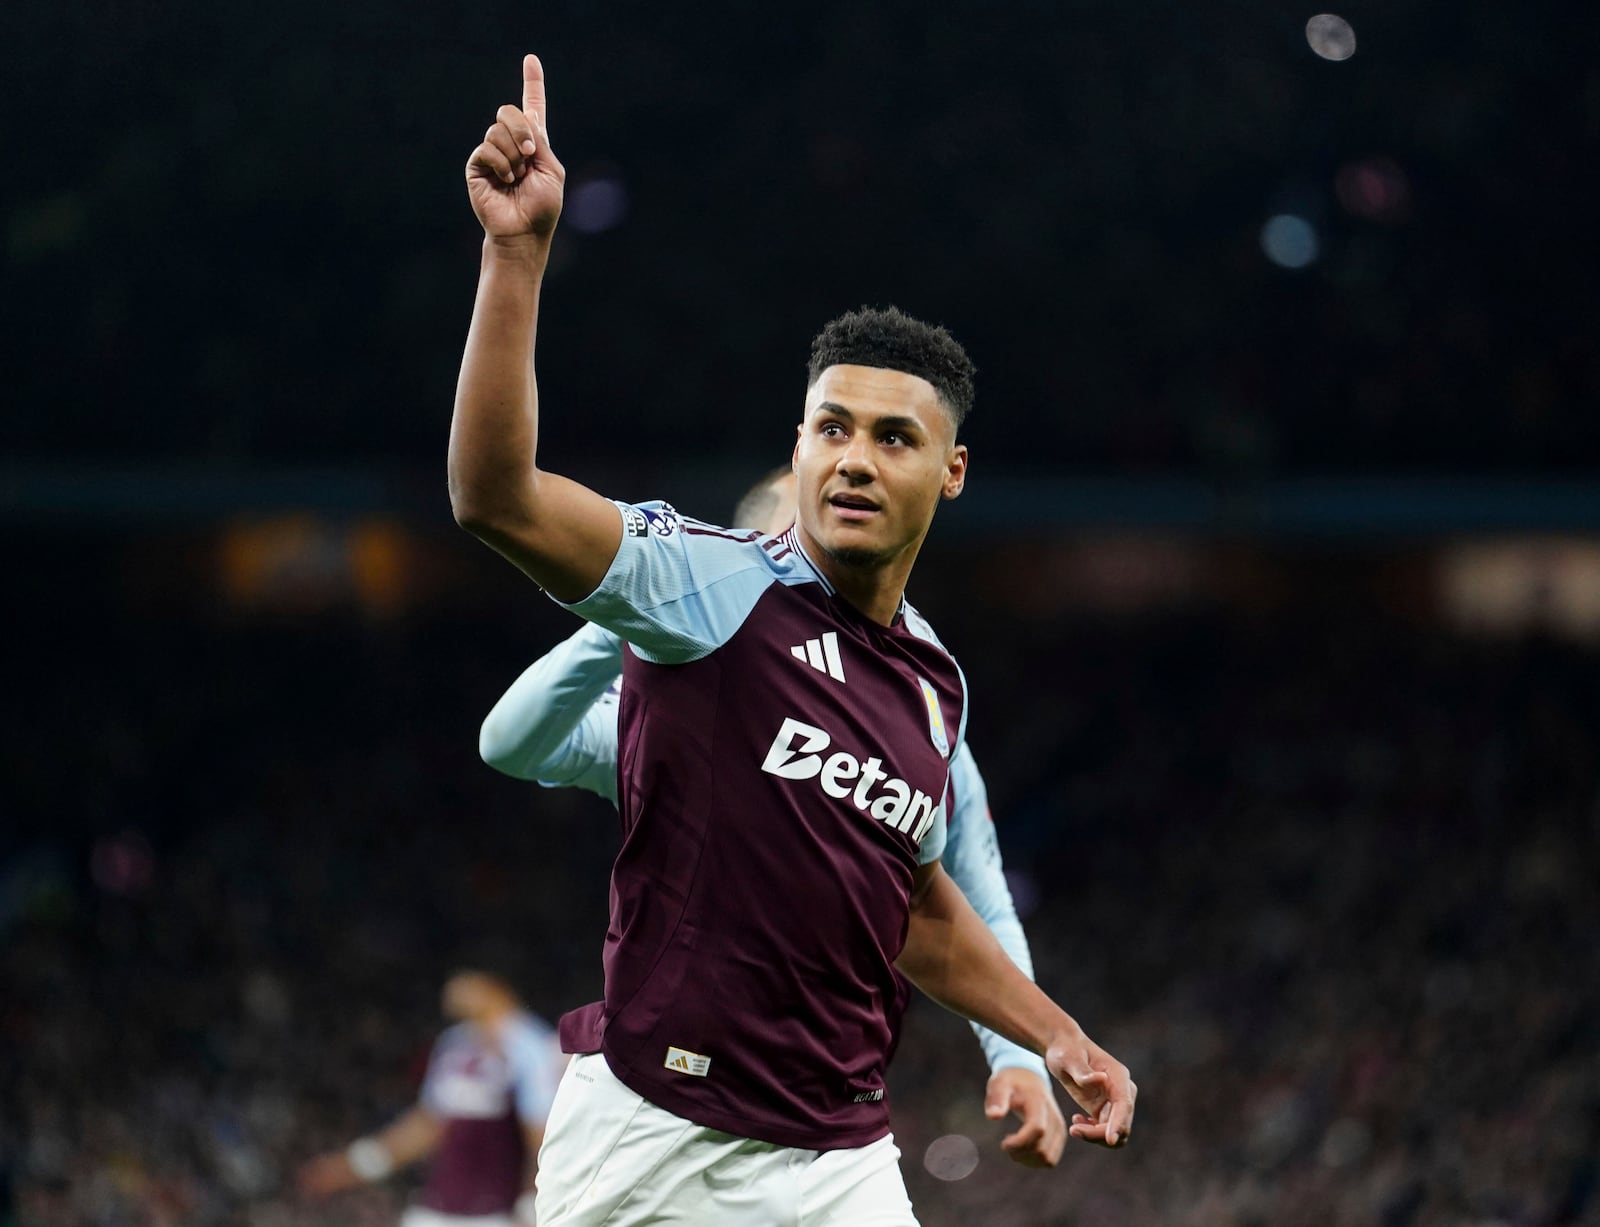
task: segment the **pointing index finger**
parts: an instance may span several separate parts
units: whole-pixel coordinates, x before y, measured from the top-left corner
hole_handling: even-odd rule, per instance
[[[541,60],[537,55],[529,54],[524,56],[523,67],[523,110],[533,116],[541,127],[546,127],[546,104],[545,83]]]

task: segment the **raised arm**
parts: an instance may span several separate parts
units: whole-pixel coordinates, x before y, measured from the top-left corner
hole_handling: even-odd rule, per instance
[[[1044,1057],[1048,1068],[1083,1110],[1073,1117],[1069,1132],[1072,1137],[1109,1146],[1126,1144],[1132,1123],[1136,1089],[1125,1066],[1090,1040],[1078,1023],[1039,989],[1007,955],[938,861],[918,870],[906,942],[897,965],[922,991],[956,1013],[996,1031]]]
[[[570,602],[585,598],[599,585],[616,553],[623,528],[616,506],[578,483],[537,469],[538,402],[533,362],[541,285],[563,200],[565,171],[548,144],[544,75],[537,56],[524,58],[522,106],[505,104],[466,164],[466,180],[472,207],[485,232],[478,290],[459,378],[449,446],[448,477],[452,508],[458,523],[512,561],[556,598]]]

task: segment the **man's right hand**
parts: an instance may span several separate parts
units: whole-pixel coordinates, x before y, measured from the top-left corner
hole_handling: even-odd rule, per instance
[[[296,1174],[297,1190],[302,1198],[317,1199],[358,1186],[364,1182],[352,1169],[344,1152],[330,1152],[315,1157],[304,1164]]]
[[[545,82],[539,57],[529,54],[523,60],[523,98],[521,108],[511,104],[502,105],[482,142],[472,153],[466,165],[466,179],[472,207],[488,238],[500,240],[532,239],[548,240],[555,227],[563,205],[565,170],[550,148],[546,126]]]
[[[1130,1141],[1137,1090],[1126,1067],[1078,1030],[1075,1034],[1059,1037],[1049,1045],[1045,1055],[1047,1067],[1083,1110],[1072,1117],[1068,1131],[1072,1138],[1111,1148],[1123,1147]]]

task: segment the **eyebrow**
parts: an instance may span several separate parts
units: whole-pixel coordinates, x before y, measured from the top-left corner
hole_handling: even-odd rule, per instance
[[[911,431],[920,434],[927,432],[918,419],[904,415],[890,415],[874,419],[874,429],[885,430]],[[847,408],[832,401],[824,401],[817,406],[816,412],[829,414],[854,423],[855,415]]]

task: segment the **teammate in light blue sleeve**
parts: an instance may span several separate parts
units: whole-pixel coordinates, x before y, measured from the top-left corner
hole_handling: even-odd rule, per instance
[[[577,787],[617,802],[617,727],[622,661],[621,639],[594,623],[588,623],[523,672],[487,715],[480,733],[480,752],[485,762],[508,775],[550,787]],[[986,785],[969,748],[963,743],[952,759],[943,864],[1011,959],[1032,978],[1031,953],[1008,887],[989,809]],[[1066,1139],[1066,1124],[1053,1095],[1046,1066],[1040,1057],[986,1028],[972,1024],[992,1072],[986,1091],[986,1113],[995,1120],[1016,1112],[1022,1125],[1001,1143],[1012,1159],[1028,1167],[1051,1167],[1059,1161]],[[755,526],[772,535],[785,531],[794,519],[794,477],[787,465],[768,474],[738,504],[732,524]]]

